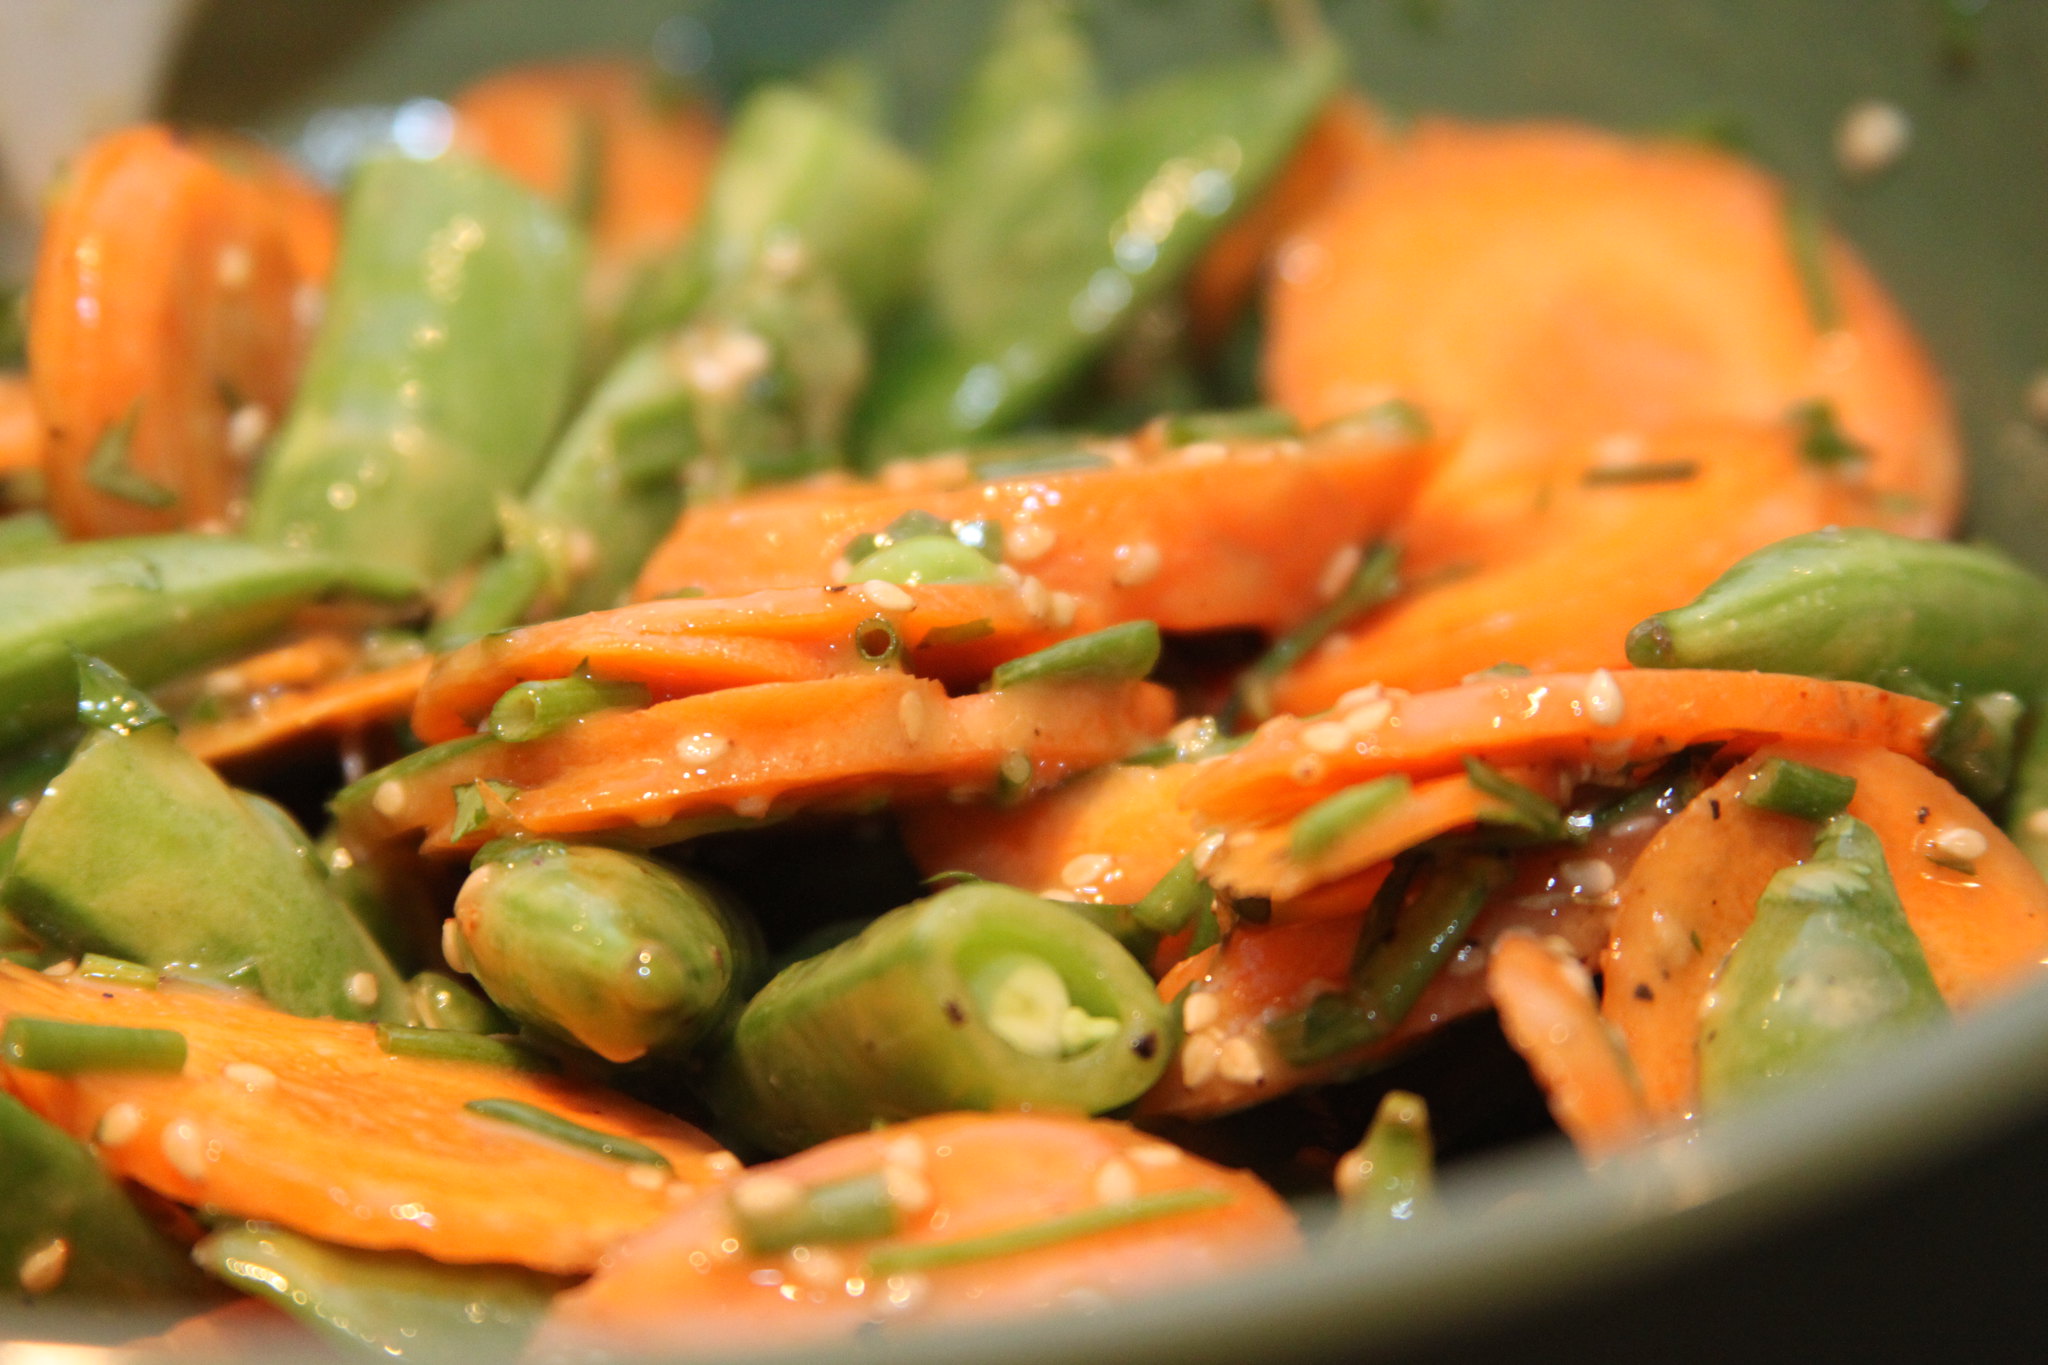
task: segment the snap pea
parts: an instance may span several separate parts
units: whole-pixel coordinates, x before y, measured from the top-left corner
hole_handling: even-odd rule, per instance
[[[996,1110],[1024,1107],[1096,1114],[1126,1103],[1145,1091],[1167,1065],[1169,1020],[1147,973],[1112,938],[1067,909],[1013,888],[979,882],[957,886],[886,914],[849,941],[780,972],[743,1010],[713,1071],[713,1093],[739,1128],[771,1151],[788,1151],[884,1122],[959,1109]]]
[[[193,1249],[192,1261],[225,1283],[279,1308],[343,1351],[382,1359],[505,1360],[517,1357],[543,1317],[552,1298],[570,1282],[514,1266],[444,1264],[410,1252],[361,1250],[328,1244],[271,1224],[232,1222],[213,1231]]]
[[[407,989],[414,1013],[423,1028],[436,1031],[476,1035],[511,1033],[516,1026],[490,1002],[451,977],[437,971],[421,971],[409,979]]]
[[[1427,1105],[1419,1095],[1395,1089],[1384,1094],[1361,1144],[1341,1159],[1335,1178],[1342,1205],[1332,1234],[1343,1241],[1368,1241],[1425,1221],[1434,1203],[1434,1157]]]
[[[153,968],[96,953],[86,953],[79,960],[74,975],[79,978],[105,980],[125,985],[153,988],[160,984],[161,973]]]
[[[73,648],[103,659],[144,687],[241,654],[280,633],[305,607],[350,600],[396,607],[414,600],[420,583],[403,571],[282,550],[228,537],[169,535],[72,543],[0,563],[0,749],[55,731],[72,720],[78,693]]]
[[[1817,822],[1829,820],[1843,812],[1853,798],[1857,784],[1854,778],[1784,758],[1774,757],[1765,761],[1740,796],[1745,803],[1758,808]]]
[[[762,952],[751,921],[733,911],[716,893],[651,859],[607,848],[549,843],[512,844],[476,867],[462,888],[455,907],[469,969],[493,1001],[513,1018],[541,1033],[578,1044],[616,1063],[686,1049],[718,1027],[753,981]]]
[[[1139,679],[1147,676],[1158,661],[1162,642],[1157,625],[1149,621],[1133,621],[1077,636],[997,666],[989,679],[988,690],[998,691],[1030,684]]]
[[[1811,859],[1777,872],[1758,901],[1756,916],[1722,966],[1702,1015],[1699,1048],[1701,1102],[1709,1110],[1774,1088],[1789,1076],[1804,1081],[1870,1043],[1945,1018],[1948,1012],[1899,901],[1877,835],[1854,817],[1840,814],[1820,829]]]
[[[1157,934],[1172,934],[1184,929],[1194,918],[1213,904],[1214,894],[1195,866],[1193,854],[1185,855],[1131,908],[1133,917],[1140,926]]]
[[[153,1228],[87,1148],[40,1118],[6,1092],[0,1090],[0,1170],[6,1173],[7,1198],[0,1200],[0,1270],[33,1300],[62,1302],[67,1309],[115,1318],[132,1336],[141,1304],[158,1304],[164,1312],[187,1313],[204,1304],[208,1285],[175,1246]]]
[[[349,188],[338,261],[323,322],[287,421],[258,475],[249,512],[249,535],[260,541],[346,553],[402,566],[435,583],[489,549],[500,499],[528,483],[568,399],[577,361],[576,314],[584,252],[581,235],[551,206],[477,162],[452,154],[429,162],[390,156],[363,163]]]

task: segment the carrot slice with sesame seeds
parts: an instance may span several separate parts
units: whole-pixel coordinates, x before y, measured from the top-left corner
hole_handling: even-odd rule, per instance
[[[644,569],[635,591],[644,600],[695,586],[717,595],[824,583],[856,536],[880,531],[905,511],[921,510],[945,520],[994,519],[1004,531],[1007,563],[1044,591],[1072,599],[1058,623],[1084,630],[1144,618],[1175,632],[1240,627],[1283,628],[1311,612],[1332,557],[1380,535],[1393,524],[1432,465],[1434,447],[1357,422],[1294,441],[1201,442],[1169,450],[1154,431],[1081,454],[1096,467],[1063,467],[976,482],[964,463],[952,467],[957,481],[943,487],[929,474],[901,492],[882,483],[768,494],[689,509]]]
[[[441,659],[419,695],[412,728],[432,743],[471,733],[506,689],[525,681],[566,677],[583,667],[604,680],[643,682],[658,701],[731,686],[817,679],[874,667],[856,649],[855,633],[879,616],[897,631],[911,671],[958,684],[974,684],[1000,663],[1050,645],[1066,635],[1029,611],[1021,594],[1012,585],[952,583],[901,587],[885,584],[771,590],[728,599],[675,599],[643,603],[515,629],[470,642]]]
[[[311,328],[304,298],[331,259],[332,213],[321,197],[272,160],[217,156],[153,124],[112,133],[82,152],[61,184],[46,221],[31,297],[29,347],[35,401],[49,432],[44,462],[51,513],[70,537],[90,537],[226,524],[240,493],[254,448],[289,403]],[[324,258],[319,243],[322,225],[330,244]]]
[[[1524,1058],[1546,1095],[1554,1119],[1587,1158],[1598,1158],[1628,1145],[1649,1131],[1649,1117],[1620,1044],[1601,1015],[1582,957],[1567,945],[1549,946],[1523,931],[1501,936],[1494,944],[1487,963],[1486,986],[1509,1044]]]
[[[241,716],[184,727],[179,738],[186,749],[212,765],[241,767],[272,763],[302,752],[306,747],[397,722],[409,713],[433,663],[426,657],[387,668],[344,675],[304,688],[276,692]]]
[[[178,1074],[99,1071],[62,1075],[0,1064],[8,1087],[39,1115],[81,1140],[93,1140],[111,1171],[179,1202],[276,1222],[342,1245],[417,1251],[444,1261],[511,1263],[557,1273],[589,1272],[622,1239],[657,1222],[673,1204],[670,1186],[710,1188],[737,1166],[709,1138],[685,1123],[591,1086],[526,1072],[386,1054],[370,1025],[285,1015],[239,997],[172,984],[149,990],[74,977],[59,979],[0,963],[0,1015],[179,1031],[186,1039],[187,1061]],[[668,1168],[587,1154],[465,1111],[467,1103],[509,1098],[654,1150]]]
[[[1988,817],[1939,776],[1899,754],[1875,747],[1785,743],[1763,748],[1669,821],[1620,885],[1613,940],[1604,958],[1604,1016],[1622,1032],[1652,1114],[1664,1119],[1688,1114],[1696,1098],[1700,1009],[1722,962],[1753,918],[1756,903],[1773,874],[1811,854],[1813,825],[1752,807],[1740,795],[1763,762],[1778,756],[1855,778],[1858,786],[1847,810],[1877,832],[1897,894],[1946,1001],[1968,1005],[2037,973],[2048,954],[2048,885]],[[1929,860],[1930,840],[1949,830],[1975,831],[1984,844],[1972,874]]]
[[[1866,685],[1776,674],[1704,670],[1597,670],[1590,674],[1563,673],[1492,677],[1437,691],[1362,700],[1322,721],[1283,716],[1266,722],[1245,747],[1201,768],[1184,789],[1183,800],[1208,822],[1265,821],[1300,810],[1342,788],[1385,773],[1404,772],[1418,778],[1454,771],[1468,754],[1498,765],[1583,761],[1613,768],[1706,742],[1760,743],[1778,738],[1875,744],[1923,761],[1945,710],[1939,705]],[[1307,742],[1319,725],[1341,725],[1352,730],[1351,742],[1335,752],[1321,753]]]
[[[534,1348],[540,1355],[671,1349],[679,1321],[687,1323],[693,1350],[717,1352],[845,1338],[872,1321],[945,1322],[1048,1309],[1079,1293],[1118,1298],[1254,1266],[1294,1253],[1301,1245],[1293,1214],[1257,1177],[1211,1164],[1120,1123],[1034,1115],[947,1114],[841,1138],[751,1171],[729,1188],[688,1201],[660,1226],[626,1244],[590,1282],[558,1298]],[[880,1176],[896,1232],[784,1251],[732,1251],[749,1199],[780,1206],[833,1183]],[[917,1272],[890,1273],[891,1257],[925,1258]],[[779,1293],[785,1283],[810,1292]]]

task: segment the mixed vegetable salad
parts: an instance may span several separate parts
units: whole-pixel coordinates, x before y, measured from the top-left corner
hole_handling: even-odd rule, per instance
[[[273,150],[228,134],[136,126],[84,148],[49,195],[20,372],[0,388],[0,1259],[30,1305],[167,1325],[151,1345],[202,1354],[266,1327],[381,1356],[734,1352],[1112,1300],[1304,1254],[1292,1194],[1334,1187],[1342,1200],[1314,1237],[1381,1239],[1432,1216],[1432,1089],[1460,1090],[1471,1037],[1513,1052],[1588,1162],[1777,1093],[2027,980],[2048,957],[2048,583],[1990,548],[1952,543],[1964,464],[1942,382],[1883,286],[1804,201],[1740,155],[1686,136],[1392,118],[1355,90],[1311,9],[1285,5],[1271,51],[1111,93],[1067,4],[1013,0],[932,148],[899,146],[856,65],[763,84],[726,111],[632,61],[577,60],[500,72],[454,98],[450,146],[367,154],[332,193]]]

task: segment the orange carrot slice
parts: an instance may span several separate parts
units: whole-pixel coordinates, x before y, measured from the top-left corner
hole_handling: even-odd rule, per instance
[[[1429,470],[1433,449],[1348,423],[1300,441],[1202,442],[1172,450],[1145,436],[1104,446],[1108,467],[1059,470],[972,483],[964,462],[951,466],[959,482],[941,488],[929,472],[900,493],[875,484],[767,495],[690,509],[643,571],[635,595],[646,599],[694,586],[718,595],[827,583],[849,542],[916,508],[948,520],[990,517],[1003,527],[1008,563],[1026,575],[1025,591],[1064,594],[1076,630],[1143,618],[1177,632],[1244,626],[1284,627],[1310,612],[1333,557],[1381,534],[1392,524]]]
[[[31,297],[30,354],[36,404],[50,430],[45,460],[51,512],[69,537],[87,537],[225,525],[263,432],[280,418],[291,396],[312,321],[304,301],[325,267],[307,217],[309,204],[321,205],[331,239],[331,209],[270,159],[246,173],[154,125],[113,133],[81,153],[63,182],[47,218]]]
[[[1298,1251],[1300,1237],[1288,1208],[1255,1177],[1211,1164],[1119,1123],[1031,1115],[951,1114],[842,1138],[749,1172],[730,1188],[686,1203],[664,1224],[621,1248],[613,1262],[583,1286],[558,1298],[535,1346],[540,1354],[666,1350],[684,1333],[695,1350],[714,1352],[794,1345],[847,1336],[877,1319],[930,1323],[1044,1310],[1080,1292],[1117,1299],[1250,1266]],[[894,1235],[764,1254],[733,1250],[742,1231],[732,1209],[746,1201],[781,1201],[833,1182],[880,1176],[899,1223]],[[1042,1245],[891,1274],[879,1258],[1026,1234],[1033,1228],[1050,1238]],[[1201,1202],[1177,1211],[1172,1200],[1192,1195]],[[1150,1203],[1162,1208],[1156,1216],[1132,1217]],[[1103,1219],[1109,1226],[1087,1232],[1088,1219]]]
[[[178,1075],[110,1071],[60,1075],[4,1066],[6,1085],[39,1115],[81,1140],[93,1140],[111,1171],[179,1202],[276,1222],[346,1246],[417,1251],[444,1261],[514,1263],[561,1274],[590,1271],[621,1239],[660,1220],[678,1192],[718,1184],[737,1164],[691,1126],[588,1085],[492,1067],[387,1055],[370,1025],[290,1016],[232,996],[168,984],[153,990],[48,976],[0,963],[0,1015],[180,1031],[187,1042],[187,1063]],[[469,1101],[515,1099],[591,1129],[631,1139],[661,1153],[669,1169],[591,1155],[464,1110]]]
[[[422,658],[389,668],[346,675],[302,689],[285,691],[259,699],[248,713],[216,722],[186,726],[180,736],[183,746],[209,764],[244,766],[256,762],[273,762],[299,752],[307,746],[398,722],[409,713],[432,665],[432,659]]]
[[[1504,1036],[1529,1065],[1544,1092],[1557,1123],[1586,1157],[1596,1159],[1631,1144],[1649,1129],[1648,1115],[1620,1046],[1599,1011],[1592,984],[1578,953],[1567,944],[1549,945],[1522,931],[1499,937],[1489,957],[1486,976],[1488,993],[1498,1011]]]
[[[1482,679],[1463,686],[1409,695],[1366,696],[1320,720],[1281,716],[1264,724],[1246,747],[1202,767],[1182,793],[1184,802],[1213,823],[1268,819],[1302,809],[1341,788],[1391,771],[1423,777],[1455,770],[1467,754],[1501,765],[1586,761],[1609,769],[1708,742],[1758,743],[1777,737],[1871,744],[1921,759],[1945,712],[1941,706],[1862,684],[1824,681],[1789,675],[1700,670],[1598,670],[1590,674],[1559,673]]]
[[[1171,721],[1172,699],[1166,690],[1146,683],[1051,683],[950,699],[937,682],[890,671],[799,682],[731,688],[634,710],[597,713],[545,737],[522,743],[480,742],[420,771],[364,784],[373,789],[363,800],[338,803],[345,817],[372,836],[427,829],[433,850],[474,847],[493,837],[517,833],[549,837],[600,833],[657,844],[709,825],[742,823],[803,808],[853,809],[905,798],[993,793],[1000,782],[1022,792],[1053,785],[1067,775],[1116,760],[1161,733]],[[457,829],[455,785],[494,782],[480,826]]]
[[[0,374],[0,476],[28,473],[40,469],[44,456],[46,430],[29,382],[23,374]]]
[[[1605,956],[1603,1014],[1625,1038],[1650,1110],[1658,1118],[1686,1115],[1697,1097],[1697,1036],[1702,1003],[1724,958],[1753,919],[1756,902],[1773,874],[1811,854],[1813,825],[1751,807],[1740,796],[1757,769],[1772,756],[1784,757],[1856,778],[1858,788],[1847,810],[1876,831],[1907,918],[1921,942],[1937,985],[1951,1005],[1969,1005],[2036,971],[2048,953],[2048,885],[1984,814],[1937,775],[1898,754],[1871,747],[1791,743],[1767,746],[1694,801],[1659,834],[1622,884],[1613,940]],[[1929,840],[1952,828],[1975,831],[1986,845],[1972,876],[1928,860]]]
[[[1906,529],[1940,535],[1955,522],[1963,467],[1951,411],[1936,373],[1898,311],[1850,249],[1830,236],[1811,254],[1817,289],[1804,282],[1794,208],[1781,186],[1746,161],[1679,142],[1639,142],[1559,122],[1482,127],[1433,119],[1373,161],[1363,176],[1295,235],[1271,292],[1265,380],[1274,397],[1308,423],[1353,410],[1374,395],[1399,392],[1463,438],[1444,473],[1417,503],[1417,540],[1439,545],[1482,543],[1523,516],[1529,474],[1540,474],[1560,451],[1698,416],[1773,421],[1804,400],[1829,400],[1850,435],[1872,449],[1871,483],[1919,504]]]
[[[856,647],[856,634],[879,617],[897,631],[912,671],[956,683],[975,683],[1001,662],[1043,648],[1071,632],[1052,628],[1043,609],[1035,616],[1018,590],[1007,584],[933,584],[902,588],[885,584],[768,590],[730,599],[677,599],[644,603],[515,629],[471,642],[441,659],[422,690],[412,723],[417,734],[433,743],[473,732],[505,690],[524,681],[565,677],[585,666],[600,679],[644,682],[657,700],[765,682],[811,680],[873,668]]]

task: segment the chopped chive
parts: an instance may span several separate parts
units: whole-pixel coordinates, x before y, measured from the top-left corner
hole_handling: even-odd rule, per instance
[[[856,652],[863,661],[877,665],[889,664],[900,659],[903,647],[899,629],[884,616],[876,615],[863,621],[855,628],[852,638]]]
[[[131,409],[127,416],[107,428],[95,444],[88,458],[85,475],[88,482],[105,494],[137,505],[159,509],[176,505],[177,494],[134,469],[130,463],[132,443],[138,410]]]
[[[1160,934],[1139,921],[1135,905],[1122,903],[1054,900],[1049,902],[1064,911],[1076,914],[1115,939],[1139,961],[1149,963],[1158,946]]]
[[[993,450],[971,462],[975,478],[988,482],[1032,477],[1055,473],[1111,468],[1113,462],[1104,456],[1075,445],[1020,452],[1009,449]]]
[[[77,719],[83,725],[125,736],[152,725],[169,723],[166,715],[146,693],[113,667],[100,659],[73,651],[78,691]]]
[[[748,1198],[748,1181],[745,1177],[727,1187],[727,1202],[733,1226],[747,1255],[771,1256],[801,1245],[833,1244],[887,1237],[899,1230],[899,1212],[881,1172],[869,1172],[804,1188],[788,1201],[756,1201]]]
[[[188,1052],[184,1034],[173,1030],[89,1024],[27,1016],[15,1016],[0,1033],[0,1054],[8,1064],[28,1070],[59,1074],[113,1071],[175,1073],[183,1069]]]
[[[1493,809],[1481,811],[1478,818],[1484,823],[1505,825],[1526,830],[1543,839],[1566,840],[1576,837],[1557,804],[1511,780],[1498,770],[1477,757],[1468,755],[1463,760],[1468,779],[1474,788],[1500,804]]]
[[[1819,333],[1830,333],[1841,325],[1840,305],[1826,259],[1826,226],[1821,211],[1813,201],[1803,196],[1794,195],[1788,199],[1785,209],[1785,232],[1812,324]]]
[[[1276,407],[1254,407],[1243,409],[1167,415],[1162,420],[1162,435],[1167,445],[1176,448],[1201,442],[1222,442],[1288,438],[1300,435],[1300,427],[1291,414]]]
[[[1180,738],[1169,737],[1134,753],[1123,760],[1125,765],[1158,767],[1228,754],[1250,742],[1250,733],[1226,735],[1215,717],[1201,717],[1196,724]]]
[[[994,633],[994,624],[991,618],[985,617],[933,628],[924,635],[918,645],[918,650],[956,645],[987,637]]]
[[[1428,438],[1432,430],[1429,420],[1420,407],[1403,398],[1387,398],[1359,411],[1338,417],[1315,429],[1314,435],[1323,436],[1356,430],[1384,441],[1417,442]]]
[[[1231,1196],[1215,1189],[1183,1188],[1139,1195],[1128,1200],[1104,1204],[993,1233],[948,1242],[888,1244],[872,1248],[865,1257],[869,1271],[878,1276],[935,1269],[1021,1253],[1157,1219],[1221,1207],[1231,1203]]]
[[[484,1118],[521,1128],[536,1135],[582,1150],[631,1164],[649,1165],[667,1169],[671,1163],[660,1152],[635,1140],[589,1128],[549,1111],[521,1101],[504,1098],[489,1098],[471,1101],[464,1105],[465,1110]]]
[[[1131,621],[1057,643],[1035,653],[999,665],[992,674],[988,690],[999,691],[1031,683],[1132,680],[1144,678],[1156,664],[1162,647],[1158,627],[1151,621]]]
[[[1193,930],[1188,946],[1188,955],[1193,956],[1220,942],[1222,937],[1220,922],[1216,910],[1213,896],[1196,911]]]
[[[2000,691],[1969,696],[1951,706],[1930,749],[1935,768],[1980,806],[1994,805],[2004,794],[2012,780],[2019,726],[2026,709],[2019,697],[2010,692]]]
[[[1406,774],[1391,774],[1344,789],[1310,807],[1295,819],[1289,830],[1290,855],[1297,862],[1311,862],[1323,855],[1341,839],[1395,807],[1413,788]]]
[[[1159,934],[1175,933],[1186,927],[1196,916],[1213,904],[1214,893],[1194,867],[1193,855],[1184,855],[1131,909],[1133,917],[1140,926]]]
[[[1566,816],[1566,824],[1580,836],[1647,814],[1675,815],[1706,787],[1704,766],[1713,746],[1697,746],[1678,752],[1655,769],[1640,784],[1586,807],[1575,809]]]
[[[1260,722],[1272,715],[1270,692],[1272,683],[1351,619],[1391,599],[1400,589],[1398,547],[1386,543],[1371,549],[1333,600],[1277,640],[1241,674],[1224,718],[1230,729],[1241,716]]]
[[[1825,469],[1866,462],[1870,457],[1869,449],[1844,431],[1832,404],[1824,399],[1814,399],[1797,405],[1791,410],[1790,419],[1798,429],[1800,451],[1805,459]]]
[[[463,839],[489,825],[495,817],[491,807],[494,803],[502,809],[508,800],[520,790],[513,784],[493,779],[481,779],[455,786],[452,790],[455,806],[451,838]]]
[[[377,792],[388,782],[404,782],[429,772],[450,760],[491,741],[487,735],[473,734],[442,742],[403,756],[382,768],[374,770],[341,789],[330,801],[330,807],[339,816],[346,817],[358,808],[371,806]]]
[[[1846,809],[1856,790],[1857,779],[1791,760],[1773,757],[1764,763],[1741,795],[1744,802],[1757,808],[1816,822],[1829,820]]]
[[[554,1066],[544,1056],[515,1041],[455,1030],[380,1024],[375,1030],[378,1047],[388,1055],[491,1066],[523,1071],[552,1071]]]
[[[1697,461],[1680,460],[1676,461],[1656,461],[1598,466],[1589,469],[1582,475],[1582,483],[1589,486],[1630,485],[1689,481],[1700,474],[1700,466]]]
[[[597,680],[579,672],[569,677],[524,682],[507,689],[492,706],[484,731],[504,743],[522,743],[541,738],[584,716],[603,710],[646,706],[651,698],[647,686],[634,682]]]
[[[112,957],[88,952],[80,958],[74,975],[85,978],[109,981],[125,985],[154,988],[160,983],[160,973],[154,968]]]

